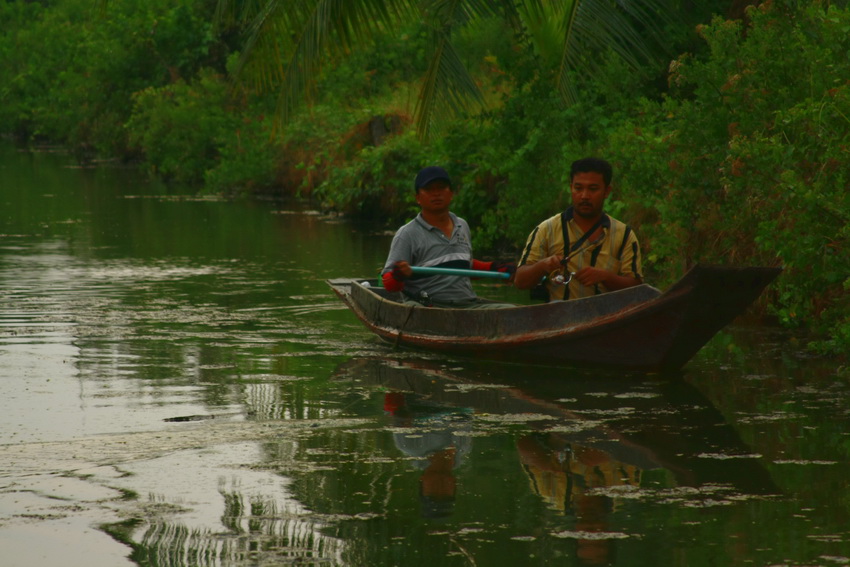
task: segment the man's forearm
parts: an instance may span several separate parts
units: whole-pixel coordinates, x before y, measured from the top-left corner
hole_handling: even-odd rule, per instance
[[[541,262],[536,262],[538,263],[518,267],[514,279],[514,284],[517,289],[531,289],[540,281],[547,272]]]

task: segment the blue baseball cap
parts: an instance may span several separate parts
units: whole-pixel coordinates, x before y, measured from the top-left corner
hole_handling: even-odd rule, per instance
[[[446,170],[438,166],[429,166],[421,170],[417,175],[414,182],[414,188],[417,192],[421,188],[436,180],[445,180],[451,188],[451,180]]]

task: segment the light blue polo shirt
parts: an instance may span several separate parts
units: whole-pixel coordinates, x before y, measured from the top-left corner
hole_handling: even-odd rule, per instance
[[[427,223],[420,215],[400,228],[394,236],[382,274],[391,271],[394,263],[398,261],[407,261],[411,266],[471,269],[473,256],[471,242],[471,235],[467,222],[453,213],[449,213],[454,225],[451,238],[447,238],[441,230]],[[434,301],[445,302],[468,302],[477,298],[468,277],[444,275],[417,275],[405,282],[405,293],[416,297],[423,289]]]

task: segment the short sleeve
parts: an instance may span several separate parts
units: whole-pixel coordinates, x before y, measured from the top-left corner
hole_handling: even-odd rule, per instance
[[[415,260],[412,257],[412,242],[406,229],[406,225],[397,231],[392,240],[388,256],[381,274],[391,271],[394,264],[399,261],[406,261],[411,263]]]
[[[546,232],[541,224],[536,227],[529,235],[523,250],[518,266],[531,265],[548,256],[546,252],[548,249],[548,244],[545,239]]]
[[[639,242],[635,233],[633,230],[629,230],[628,236],[624,244],[622,253],[620,259],[620,275],[630,276],[638,279],[642,281],[642,265]]]

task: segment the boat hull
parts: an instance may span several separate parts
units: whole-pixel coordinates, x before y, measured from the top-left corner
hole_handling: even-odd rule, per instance
[[[720,330],[744,312],[780,272],[781,268],[696,266],[664,293],[646,284],[584,299],[499,309],[445,309],[406,305],[399,294],[361,284],[363,280],[339,279],[327,281],[332,289],[371,331],[392,344],[457,355],[546,364],[598,365],[648,371],[679,370]]]

